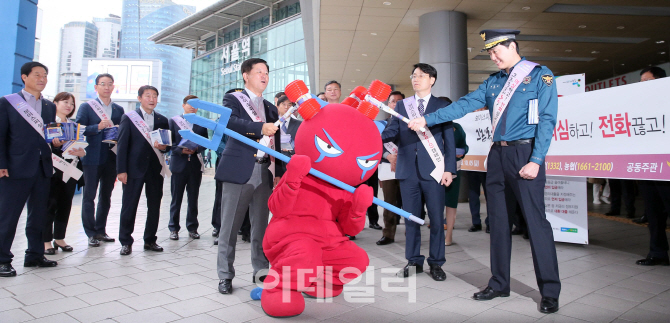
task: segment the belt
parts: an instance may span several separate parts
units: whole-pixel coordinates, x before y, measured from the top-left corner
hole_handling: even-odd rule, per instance
[[[509,141],[498,141],[494,142],[494,145],[503,146],[514,146],[528,144],[533,143],[533,140],[535,139],[519,139],[521,140]]]
[[[256,159],[256,163],[261,164],[269,163],[270,162],[270,158],[268,157],[264,157],[262,158]]]

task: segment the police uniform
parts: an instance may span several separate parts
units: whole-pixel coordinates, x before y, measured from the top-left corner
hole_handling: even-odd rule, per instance
[[[551,225],[546,219],[544,201],[544,189],[546,178],[543,162],[549,147],[556,121],[558,103],[556,87],[553,83],[553,74],[546,66],[536,65],[517,87],[499,121],[493,136],[494,143],[488,156],[488,171],[486,184],[488,208],[491,230],[491,263],[492,277],[487,285],[502,295],[510,293],[511,225],[505,199],[512,196],[519,202],[528,227],[533,258],[538,285],[542,296],[558,299],[561,287],[559,277],[556,253]],[[493,74],[474,91],[463,97],[446,109],[440,109],[424,116],[428,126],[457,119],[477,109],[488,106],[493,121],[494,103],[510,76],[504,69]],[[486,49],[490,49],[509,39],[514,39],[518,31],[508,30],[485,30],[480,33],[486,44]],[[540,167],[536,178],[531,180],[521,178],[519,171],[530,162],[538,163]],[[532,109],[537,101],[537,113]]]

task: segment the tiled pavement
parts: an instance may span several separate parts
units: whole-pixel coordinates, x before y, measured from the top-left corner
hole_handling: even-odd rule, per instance
[[[557,248],[563,288],[560,299],[561,309],[557,314],[544,315],[536,311],[540,297],[535,280],[529,244],[519,236],[513,236],[512,297],[485,302],[472,301],[469,297],[487,283],[489,276],[489,236],[483,232],[467,233],[470,221],[467,204],[460,204],[454,239],[455,244],[447,248],[445,270],[449,276],[445,282],[435,282],[424,273],[417,276],[416,302],[410,304],[407,293],[382,291],[382,280],[394,277],[385,270],[404,266],[404,226],[399,227],[395,244],[381,247],[374,243],[381,235],[379,231],[366,228],[355,241],[369,253],[371,267],[356,287],[374,287],[357,297],[370,299],[367,303],[350,302],[342,295],[328,304],[308,300],[303,315],[284,321],[370,322],[669,322],[670,315],[670,267],[640,267],[633,263],[647,252],[648,236],[646,228],[589,216],[591,245],[585,246],[558,243]],[[27,243],[21,229],[12,248],[19,277],[0,279],[0,322],[218,322],[275,321],[263,313],[259,302],[250,300],[249,291],[252,287],[249,243],[239,244],[236,259],[237,278],[233,282],[236,291],[231,296],[217,293],[216,248],[212,244],[210,219],[214,188],[213,178],[206,176],[203,181],[200,202],[201,240],[191,240],[183,234],[180,241],[168,240],[169,183],[165,186],[158,241],[166,250],[162,253],[143,252],[141,240],[146,210],[142,199],[135,230],[136,245],[132,256],[119,256],[120,243],[109,243],[97,248],[88,248],[80,219],[81,195],[76,195],[66,241],[76,249],[71,253],[60,252],[49,259],[59,260],[58,268],[22,268],[23,252]],[[117,237],[121,190],[117,183],[107,233]],[[423,250],[427,253],[427,234],[423,234]],[[25,226],[25,214],[19,226]]]

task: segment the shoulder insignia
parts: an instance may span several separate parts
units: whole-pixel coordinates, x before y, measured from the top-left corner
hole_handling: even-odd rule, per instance
[[[542,76],[542,80],[547,86],[551,86],[553,83],[553,76],[549,75],[550,74],[546,74]]]
[[[527,84],[526,85],[530,83],[532,78],[531,77],[529,74],[528,76],[524,77],[523,82],[523,84]]]

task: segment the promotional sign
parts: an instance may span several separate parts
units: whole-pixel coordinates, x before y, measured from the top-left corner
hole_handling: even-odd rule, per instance
[[[586,85],[586,91],[591,91],[630,84],[640,82],[640,72],[643,70],[638,70],[633,72],[632,72],[607,79]],[[670,63],[665,63],[657,66],[665,70],[667,74],[670,74]]]
[[[559,76],[554,77],[554,83],[557,87],[558,97],[575,94],[584,93],[585,91],[585,74],[584,73],[580,74],[569,75]]]
[[[545,203],[545,212],[547,219],[551,224],[554,237],[554,241],[582,244],[588,244],[588,230],[586,181],[585,177],[578,178],[572,177],[552,176],[548,176],[546,180],[544,195]]]

